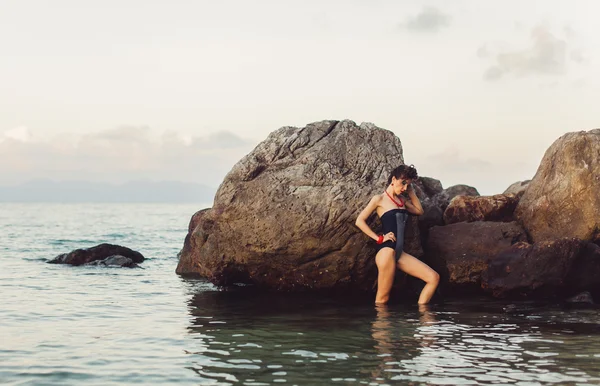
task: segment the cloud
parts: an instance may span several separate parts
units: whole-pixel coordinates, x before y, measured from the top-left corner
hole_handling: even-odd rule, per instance
[[[492,50],[489,44],[482,45],[477,51],[477,56],[482,59],[489,60],[493,62],[484,73],[484,79],[492,81],[511,75],[519,77],[538,75],[560,76],[567,73],[569,61],[581,63],[585,60],[581,49],[571,49],[568,39],[574,35],[571,28],[564,28],[565,38],[559,37],[544,26],[538,26],[532,29],[530,36],[531,43],[529,47],[525,49],[510,50],[500,49]]]
[[[409,30],[419,32],[436,32],[445,27],[449,26],[451,20],[450,16],[433,7],[424,7],[417,15],[409,18],[401,26]]]
[[[224,131],[220,131],[209,136],[207,143],[209,143],[213,146],[216,146],[220,148],[233,148],[244,145],[245,141],[236,135],[230,132]]]
[[[477,56],[480,58],[488,58],[490,55],[488,48],[486,45],[482,45],[484,46],[479,47],[477,51]]]
[[[588,61],[585,55],[581,49],[573,49],[575,50],[571,50],[570,57],[570,59],[579,64],[582,64]]]
[[[150,139],[151,129],[146,126],[122,126],[114,129],[110,129],[95,133],[90,134],[85,137],[100,139],[103,140],[122,142],[121,141],[147,142]]]
[[[585,87],[587,84],[586,80],[584,78],[580,78],[575,80],[571,83],[571,85],[574,89],[575,88],[579,89]]]
[[[490,162],[476,158],[472,158],[464,159],[456,148],[449,148],[444,151],[436,154],[428,156],[428,161],[444,169],[449,171],[462,173],[468,175],[475,173],[487,173],[491,171],[493,166]]]
[[[7,140],[13,140],[23,142],[27,142],[32,140],[33,136],[31,132],[27,127],[23,126],[19,126],[12,129],[7,130],[0,135],[0,143]]]
[[[12,130],[0,137],[5,139],[0,142],[0,184],[11,184],[37,178],[48,178],[56,180],[69,180],[78,179],[92,181],[118,183],[136,179],[169,180],[203,183],[212,186],[217,186],[233,165],[253,148],[258,141],[242,138],[232,133],[223,131],[204,136],[182,135],[174,131],[156,133],[147,127],[123,127],[83,135],[65,134],[42,140],[35,140],[30,131]]]

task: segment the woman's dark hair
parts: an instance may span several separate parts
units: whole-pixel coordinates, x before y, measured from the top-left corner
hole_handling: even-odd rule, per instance
[[[414,180],[418,179],[418,174],[416,168],[412,165],[401,165],[392,170],[387,182],[388,186],[392,181],[392,177],[395,177],[397,179],[407,179]]]

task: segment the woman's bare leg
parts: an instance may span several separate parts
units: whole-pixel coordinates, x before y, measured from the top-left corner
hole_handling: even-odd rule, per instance
[[[421,293],[417,304],[427,304],[434,294],[439,282],[439,274],[436,272],[426,264],[413,256],[403,251],[401,256],[397,264],[398,268],[410,275],[418,278],[426,282],[426,284]]]
[[[377,304],[384,304],[388,302],[390,293],[394,280],[396,268],[394,256],[394,249],[388,248],[383,248],[376,254],[376,261],[378,272],[377,292],[375,302]]]

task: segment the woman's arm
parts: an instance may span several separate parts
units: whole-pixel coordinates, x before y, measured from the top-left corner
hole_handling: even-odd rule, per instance
[[[412,184],[408,187],[407,191],[410,201],[405,202],[406,207],[409,212],[416,215],[423,215],[424,213],[424,209],[423,209],[419,199],[416,194],[412,185]]]
[[[367,206],[363,209],[356,219],[355,224],[361,231],[374,240],[378,240],[379,236],[374,232],[370,228],[366,222],[368,218],[375,210],[379,204],[381,197],[379,196],[374,196],[370,201]]]

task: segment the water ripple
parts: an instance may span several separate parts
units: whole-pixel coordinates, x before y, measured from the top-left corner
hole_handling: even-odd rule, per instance
[[[415,384],[544,385],[600,384],[600,313],[597,309],[569,310],[550,304],[492,302],[488,299],[444,303],[424,310],[400,304],[374,309],[369,298],[261,294],[246,286],[232,291],[220,291],[207,281],[184,279],[175,275],[176,257],[182,245],[191,215],[203,206],[184,205],[82,204],[0,204],[0,291],[2,298],[0,305],[0,378],[3,384],[86,385],[156,384],[247,385]],[[111,240],[140,251],[148,258],[139,270],[51,265],[44,263],[55,255]]]

